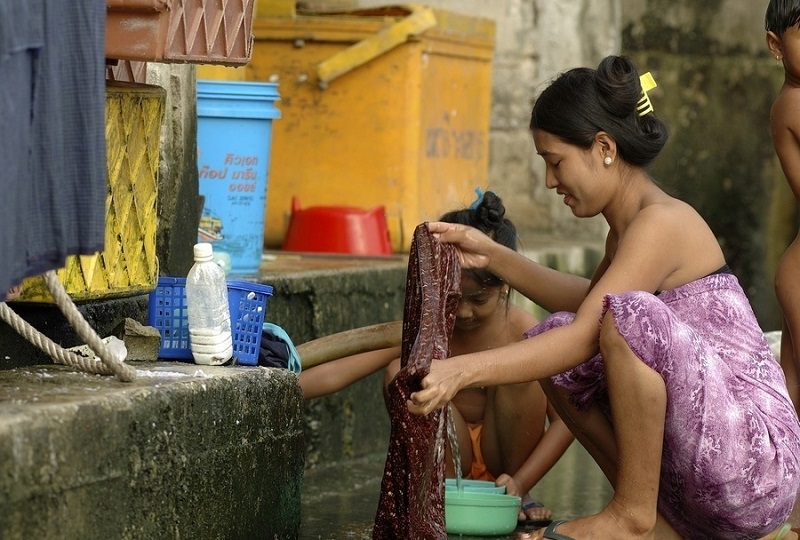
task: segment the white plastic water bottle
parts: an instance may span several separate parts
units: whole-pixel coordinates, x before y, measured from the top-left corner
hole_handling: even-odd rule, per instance
[[[211,243],[199,243],[194,246],[194,264],[188,274],[186,281],[186,293],[190,346],[196,364],[219,365],[226,363],[231,357],[233,352],[227,286],[224,270],[213,259],[213,251]]]

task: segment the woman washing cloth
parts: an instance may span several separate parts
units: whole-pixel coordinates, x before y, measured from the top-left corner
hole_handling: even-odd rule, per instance
[[[521,524],[548,523],[552,512],[529,496],[529,492],[562,455],[574,438],[569,430],[550,406],[539,383],[535,381],[526,381],[518,384],[465,389],[453,398],[453,407],[463,478],[492,480],[498,485],[506,485],[507,493],[523,497],[519,518]],[[451,341],[451,354],[458,355],[500,347],[522,340],[525,333],[537,323],[534,317],[509,301],[509,286],[494,274],[484,269],[473,269],[463,272],[461,285],[462,291]],[[396,347],[340,358],[300,372],[299,380],[305,398],[310,399],[335,392],[386,366],[385,388],[400,368],[400,348]],[[505,207],[497,195],[490,191],[481,195],[470,208],[446,213],[441,219],[447,222],[470,225],[484,232],[491,240],[512,250],[517,250],[518,238],[514,224],[504,217]],[[447,477],[456,477],[451,454],[445,458]]]
[[[453,400],[463,389],[513,384],[550,378],[544,389],[563,420],[598,463],[615,490],[609,504],[597,514],[568,522],[556,522],[528,537],[564,539],[792,538],[785,523],[800,485],[800,428],[779,365],[775,362],[745,294],[728,267],[713,232],[693,208],[661,190],[645,171],[667,141],[667,128],[654,113],[644,83],[629,58],[610,55],[596,69],[576,68],[563,74],[544,90],[534,105],[530,125],[536,150],[545,162],[545,180],[577,217],[603,216],[609,225],[605,254],[591,281],[539,265],[468,226],[441,222],[428,224],[441,241],[457,245],[462,268],[486,269],[553,314],[519,342],[433,362],[432,369],[408,404],[412,413],[425,414]]]

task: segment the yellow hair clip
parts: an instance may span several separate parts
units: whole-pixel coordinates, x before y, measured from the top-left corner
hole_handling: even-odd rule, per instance
[[[640,76],[640,83],[642,87],[642,96],[638,102],[637,109],[639,116],[642,116],[654,110],[647,92],[658,86],[650,72],[648,72]]]

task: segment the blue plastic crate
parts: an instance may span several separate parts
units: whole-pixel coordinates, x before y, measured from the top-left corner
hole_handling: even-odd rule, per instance
[[[243,281],[227,280],[233,347],[233,355],[239,365],[257,365],[262,330],[269,301],[273,293],[273,288],[268,285]],[[188,321],[185,288],[185,278],[169,277],[160,277],[155,290],[150,293],[148,312],[149,325],[158,329],[161,335],[159,358],[193,361],[189,340]]]

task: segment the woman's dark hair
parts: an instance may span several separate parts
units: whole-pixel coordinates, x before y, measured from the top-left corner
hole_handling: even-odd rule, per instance
[[[440,221],[471,226],[483,232],[497,242],[516,251],[518,246],[518,238],[516,228],[510,220],[504,217],[505,213],[505,208],[500,197],[491,191],[486,191],[477,204],[465,209],[448,212],[441,216]],[[487,270],[481,269],[472,269],[468,271],[478,282],[488,286],[497,286],[502,285],[504,281]]]
[[[800,1],[796,0],[770,0],[766,11],[765,20],[765,27],[766,31],[775,33],[781,39],[786,30],[796,25],[800,24]]]
[[[628,58],[621,56],[609,56],[602,60],[597,69],[583,68],[572,69],[560,75],[543,91],[534,104],[530,126],[531,130],[538,129],[556,135],[568,143],[587,149],[592,146],[595,135],[600,131],[606,131],[616,142],[619,156],[630,164],[643,167],[652,162],[668,140],[668,130],[665,124],[652,112],[639,116],[637,105],[642,95],[642,89],[637,68]]]

